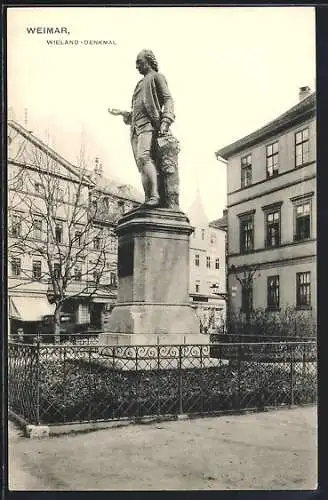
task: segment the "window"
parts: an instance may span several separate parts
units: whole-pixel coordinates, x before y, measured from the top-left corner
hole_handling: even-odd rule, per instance
[[[62,222],[56,222],[55,229],[55,239],[57,243],[62,243],[63,239],[63,226]]]
[[[216,235],[213,233],[211,233],[210,240],[211,245],[215,245],[216,241]]]
[[[252,184],[252,155],[250,154],[246,156],[241,158],[241,187],[244,188]]]
[[[59,263],[54,263],[53,270],[54,277],[55,279],[59,279],[61,275],[61,267]]]
[[[78,263],[78,264],[75,265],[74,272],[74,280],[77,281],[81,281],[82,277],[82,265]]]
[[[12,275],[15,276],[20,276],[21,274],[21,259],[19,258],[13,258],[12,261]]]
[[[276,209],[271,211],[266,212],[265,216],[266,224],[266,239],[265,246],[268,248],[276,247],[280,245],[280,209]]]
[[[310,277],[310,272],[301,272],[296,274],[296,307],[310,307],[311,303],[311,293],[310,288],[311,284]]]
[[[215,263],[215,268],[217,271],[220,267],[220,259],[218,258],[216,258]]]
[[[195,285],[195,289],[196,293],[199,293],[200,291],[200,287],[199,283],[196,283]]]
[[[23,191],[24,187],[24,181],[22,177],[22,176],[18,177],[17,178],[15,181],[14,189],[18,191]]]
[[[201,229],[201,239],[204,240],[205,238],[205,229]]]
[[[93,247],[95,250],[99,250],[100,248],[100,239],[99,237],[95,237],[93,240]]]
[[[279,166],[279,158],[278,141],[277,141],[267,146],[266,147],[266,160],[267,178],[268,178],[272,177],[278,174]]]
[[[41,280],[41,269],[42,269],[40,260],[33,260],[32,263],[32,276],[34,280]]]
[[[270,310],[275,310],[279,309],[279,276],[271,276],[267,278],[267,308]]]
[[[18,215],[12,215],[12,227],[11,225],[12,232],[12,236],[15,237],[20,237],[21,235],[21,217]]]
[[[35,239],[41,239],[42,237],[42,219],[37,217],[38,218],[34,218],[33,223],[33,235]]]
[[[252,251],[254,246],[254,217],[253,213],[249,214],[240,217],[240,253],[246,253]]]
[[[241,289],[242,295],[242,299],[241,308],[242,312],[244,312],[249,313],[253,308],[253,285],[252,281],[247,284],[244,284]]]
[[[109,198],[107,197],[106,196],[103,200],[103,202],[104,210],[107,211],[109,210]]]
[[[307,128],[295,134],[295,163],[296,167],[298,167],[308,162],[309,160],[309,129]]]
[[[109,246],[110,252],[116,252],[117,250],[117,240],[116,236],[110,236],[110,243],[109,241],[110,247]]]
[[[119,213],[122,214],[124,213],[125,209],[125,205],[124,201],[118,201],[118,205]]]
[[[211,260],[210,256],[207,256],[206,259],[206,267],[209,268],[211,267]]]
[[[199,267],[199,254],[195,254],[195,266]]]
[[[101,276],[101,272],[97,270],[96,269],[93,273],[93,277],[95,282],[98,283],[99,283]]]
[[[299,241],[310,238],[311,234],[311,200],[303,200],[303,201],[296,203],[294,209],[295,219],[294,226],[295,230],[294,237],[294,241]]]
[[[117,277],[116,272],[111,271],[110,274],[110,285],[114,287],[118,286],[117,285]]]
[[[196,228],[194,228],[193,235],[194,240],[196,237]]]
[[[76,246],[79,246],[80,248],[81,244],[81,235],[82,235],[81,231],[76,231],[75,234],[74,239],[74,244],[75,242]]]

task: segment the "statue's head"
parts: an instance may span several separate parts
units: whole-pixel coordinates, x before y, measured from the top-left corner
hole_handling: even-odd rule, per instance
[[[144,75],[148,73],[150,69],[154,70],[154,71],[158,72],[158,64],[154,54],[151,50],[145,49],[144,48],[137,56],[136,62],[136,66],[139,72]]]

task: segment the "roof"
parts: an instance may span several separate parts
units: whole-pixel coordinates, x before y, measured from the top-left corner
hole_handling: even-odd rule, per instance
[[[200,192],[199,188],[197,188],[195,199],[189,208],[187,212],[188,218],[189,218],[192,225],[198,227],[203,227],[208,226],[209,221],[205,211]]]
[[[129,184],[123,184],[118,181],[101,176],[96,177],[91,174],[92,181],[95,183],[96,187],[104,193],[109,194],[132,201],[134,201],[141,204],[144,200],[144,195],[137,189],[133,186]]]
[[[50,155],[55,161],[61,164],[69,171],[75,175],[79,177],[81,174],[80,169],[69,162],[60,155],[50,147],[42,141],[35,136],[29,131],[24,127],[18,123],[12,120],[8,120],[8,126],[12,128],[22,135],[26,139],[43,151]],[[87,183],[88,178],[85,178]]]
[[[267,138],[288,128],[315,115],[316,109],[316,93],[314,92],[281,115],[261,128],[229,145],[222,148],[215,152],[216,157],[228,158],[242,150],[252,146]]]
[[[134,187],[128,184],[122,184],[118,181],[112,180],[102,176],[95,177],[92,171],[85,170],[83,178],[84,176],[85,183],[94,185],[99,188],[102,192],[114,195],[121,198],[140,203],[144,201],[143,195]],[[79,167],[72,164],[46,144],[35,136],[23,126],[13,120],[8,120],[8,126],[15,130],[33,144],[51,156],[55,161],[59,163],[69,171],[78,177],[81,177],[81,170]]]
[[[227,230],[228,224],[227,215],[224,215],[224,216],[218,219],[211,221],[209,224],[210,227],[223,230]]]

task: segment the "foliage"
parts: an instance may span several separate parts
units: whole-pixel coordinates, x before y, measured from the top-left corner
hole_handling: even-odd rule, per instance
[[[272,336],[285,338],[294,337],[316,337],[316,325],[312,317],[304,311],[299,311],[292,307],[285,307],[280,310],[275,312],[262,309],[257,309],[252,311],[247,322],[243,313],[239,313],[231,314],[226,326],[227,333],[233,335],[251,335],[261,337],[268,337]]]

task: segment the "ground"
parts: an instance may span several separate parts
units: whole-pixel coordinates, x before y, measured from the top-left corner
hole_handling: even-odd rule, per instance
[[[96,431],[85,434],[65,435],[41,439],[26,439],[13,423],[9,423],[9,489],[14,490],[188,490],[275,489],[316,489],[317,459],[316,445],[317,435],[316,407],[304,407],[252,414],[216,417],[140,425]]]

